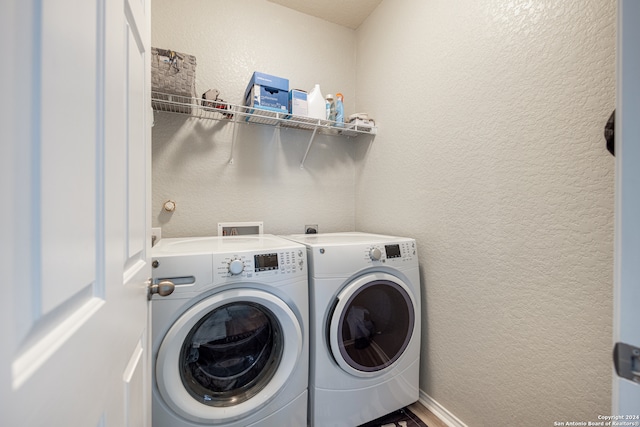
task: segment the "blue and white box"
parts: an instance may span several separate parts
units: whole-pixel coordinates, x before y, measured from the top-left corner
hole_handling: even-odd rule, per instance
[[[293,89],[289,91],[289,97],[288,101],[289,111],[292,115],[305,117],[308,116],[308,111],[307,92],[302,90],[297,89]]]
[[[288,103],[289,81],[287,79],[255,71],[245,91],[244,100],[244,105],[251,107],[274,111],[284,112],[288,112]]]

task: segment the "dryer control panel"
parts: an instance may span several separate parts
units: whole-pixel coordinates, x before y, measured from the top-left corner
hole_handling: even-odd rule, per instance
[[[379,262],[384,263],[398,261],[400,262],[413,260],[416,255],[416,248],[415,241],[407,241],[409,242],[392,243],[378,244],[374,244],[367,248],[365,258],[366,261],[373,262]]]
[[[245,279],[287,275],[306,274],[306,254],[304,250],[300,249],[273,252],[255,253],[242,253],[214,256],[214,273],[217,279],[234,278],[240,278]]]

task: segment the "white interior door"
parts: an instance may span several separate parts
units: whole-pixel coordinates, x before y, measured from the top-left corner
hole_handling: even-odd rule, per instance
[[[640,118],[640,2],[636,0],[618,0],[617,81],[616,120],[615,136],[616,140],[616,204],[614,325],[614,342],[629,346],[620,356],[618,363],[631,375],[631,379],[622,378],[614,373],[612,408],[613,415],[637,417],[621,421],[639,424],[640,418]]]
[[[3,278],[0,306],[0,329],[3,342],[0,346],[0,426],[150,426],[150,391],[147,322],[146,278],[150,277],[149,253],[150,135],[149,80],[150,0],[3,0],[0,33],[5,48],[0,85],[2,94],[0,176],[2,189],[0,270]]]

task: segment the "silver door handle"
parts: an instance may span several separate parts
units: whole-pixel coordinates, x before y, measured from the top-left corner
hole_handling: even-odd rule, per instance
[[[155,293],[163,297],[165,297],[172,294],[175,289],[175,284],[168,280],[163,280],[156,284],[151,282],[148,287],[149,291],[148,293],[148,297],[150,300]]]
[[[629,344],[619,342],[614,345],[614,365],[618,376],[640,383],[640,348],[629,345]]]

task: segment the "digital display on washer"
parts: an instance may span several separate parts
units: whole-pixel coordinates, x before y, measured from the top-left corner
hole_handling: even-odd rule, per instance
[[[255,272],[274,270],[278,269],[278,257],[277,253],[273,253],[269,254],[262,254],[254,256],[255,266]]]
[[[396,244],[394,245],[385,245],[385,250],[387,259],[388,258],[396,258],[401,257],[400,245]]]

